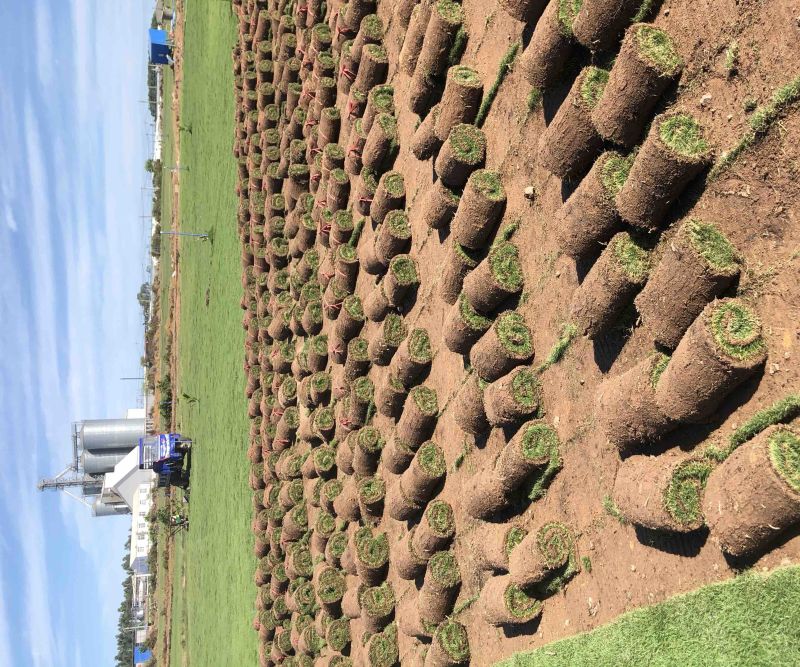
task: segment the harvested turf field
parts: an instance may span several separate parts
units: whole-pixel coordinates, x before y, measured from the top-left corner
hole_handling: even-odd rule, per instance
[[[517,664],[726,664],[746,645],[758,664],[789,664],[797,624],[788,602],[798,596],[796,569],[734,580],[743,569],[771,570],[800,558],[800,438],[797,427],[800,230],[796,223],[800,84],[787,73],[794,20],[780,3],[667,2],[611,12],[605,0],[472,2],[270,1],[192,2],[187,7],[183,69],[181,230],[213,233],[213,242],[183,241],[180,258],[180,425],[195,441],[187,564],[188,647],[191,664],[246,664],[409,665],[493,664],[523,650],[541,649]],[[612,626],[550,646],[643,607]]]

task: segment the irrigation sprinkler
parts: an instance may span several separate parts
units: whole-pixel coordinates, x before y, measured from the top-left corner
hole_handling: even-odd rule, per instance
[[[209,233],[178,232],[180,231],[161,231],[160,233],[161,235],[182,236],[198,238],[205,240],[209,240]]]

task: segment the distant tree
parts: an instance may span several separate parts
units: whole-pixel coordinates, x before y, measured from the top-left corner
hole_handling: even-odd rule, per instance
[[[128,667],[133,664],[134,642],[132,631],[128,629],[134,622],[131,606],[133,595],[133,583],[132,579],[133,573],[129,563],[130,557],[131,538],[129,534],[125,547],[122,563],[123,570],[127,575],[123,581],[123,599],[118,609],[119,615],[117,637],[117,652],[115,659],[117,667]]]
[[[154,171],[154,165],[155,163],[153,159],[147,159],[145,163],[145,170],[148,172],[153,173]]]

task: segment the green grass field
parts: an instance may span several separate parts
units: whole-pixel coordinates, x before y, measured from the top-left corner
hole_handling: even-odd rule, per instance
[[[796,665],[800,640],[800,566],[777,569],[768,575],[747,574],[730,581],[705,587],[691,593],[673,598],[661,604],[631,612],[608,625],[591,632],[556,642],[530,653],[517,654],[501,667],[633,666],[727,667],[737,665],[782,667]]]
[[[171,102],[174,88],[174,74],[170,68],[162,68],[163,83],[162,126],[162,144],[161,215],[160,223],[162,232],[172,229],[171,221],[173,205],[172,190],[172,173],[166,168],[174,164],[174,139],[172,130],[173,114]],[[162,237],[162,250],[159,260],[159,302],[161,310],[161,316],[159,324],[159,360],[163,367],[168,362],[167,353],[167,324],[169,309],[169,290],[171,282],[172,267],[170,249],[170,241],[168,237]]]
[[[186,7],[182,111],[181,162],[188,170],[181,173],[181,230],[213,233],[213,243],[182,237],[180,247],[181,310],[179,330],[178,427],[194,440],[189,533],[185,542],[186,599],[173,598],[172,665],[257,665],[257,637],[250,627],[254,611],[252,536],[250,531],[251,501],[248,483],[249,464],[246,457],[248,426],[242,366],[244,333],[241,327],[239,250],[236,229],[235,167],[231,152],[233,133],[233,101],[230,55],[236,28],[228,3],[211,0],[191,0]],[[188,660],[184,660],[179,639],[184,631],[187,635]],[[175,588],[180,589],[181,564],[176,563]],[[183,399],[182,393],[198,399],[195,404]],[[180,620],[185,605],[188,629]]]

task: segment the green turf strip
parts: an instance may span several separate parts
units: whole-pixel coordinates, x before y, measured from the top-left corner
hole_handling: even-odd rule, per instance
[[[800,567],[793,566],[776,570],[769,574],[747,574],[726,582],[713,584],[654,606],[629,612],[610,624],[590,632],[555,642],[531,652],[517,654],[499,664],[505,667],[571,667],[582,665],[617,667],[646,665],[650,667],[756,665],[787,666],[796,664],[797,646],[800,639]]]

